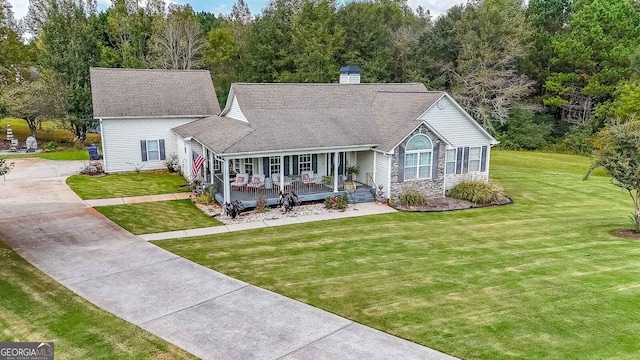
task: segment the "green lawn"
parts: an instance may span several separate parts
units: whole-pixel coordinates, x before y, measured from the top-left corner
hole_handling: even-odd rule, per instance
[[[178,174],[159,171],[149,171],[145,172],[141,172],[139,177],[134,172],[129,173],[113,174],[100,177],[78,175],[69,177],[66,182],[71,188],[75,192],[83,199],[94,199],[137,196],[159,194],[165,194],[190,191],[187,186],[181,186],[186,184],[186,180]]]
[[[67,289],[38,270],[0,242],[0,342],[29,341],[55,341],[56,359],[193,359],[191,355],[140,328],[102,310]]]
[[[201,211],[188,199],[184,200],[178,200],[121,205],[95,207],[95,209],[123,228],[134,234],[142,234],[207,227],[221,225],[220,222],[206,215]]]
[[[514,205],[441,213],[398,213],[271,228],[185,239],[155,242],[158,246],[229,275],[416,342],[465,359],[637,359],[640,354],[640,241],[616,238],[609,234],[613,229],[630,227],[628,215],[633,209],[628,195],[612,185],[606,176],[594,176],[588,181],[581,181],[589,166],[589,159],[576,156],[520,152],[492,151],[491,178],[500,181],[514,201]]]
[[[37,157],[50,160],[84,160],[88,161],[89,159],[88,150],[67,150],[65,151],[61,151],[42,153],[29,153],[11,154],[3,156],[9,159],[22,158],[30,158]]]

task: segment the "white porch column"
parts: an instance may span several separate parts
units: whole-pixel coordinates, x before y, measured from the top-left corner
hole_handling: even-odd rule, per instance
[[[207,159],[209,163],[210,176],[211,180],[211,184],[213,184],[215,180],[214,175],[214,160],[215,162],[214,154],[213,152],[209,152],[209,158]]]
[[[223,189],[224,203],[229,203],[231,200],[230,176],[229,171],[229,160],[225,158],[224,160],[223,175]]]
[[[335,152],[334,155],[334,162],[333,166],[334,172],[333,170],[334,180],[334,188],[333,192],[335,193],[339,192],[338,187],[338,176],[339,170],[338,172],[339,160],[339,152]]]
[[[193,166],[193,156],[192,145],[192,141],[193,140],[189,139],[187,145],[187,153],[188,151],[187,158],[187,175],[188,179],[194,180],[193,171],[192,172]]]
[[[281,155],[279,160],[280,162],[280,170],[281,170],[279,175],[280,179],[279,181],[280,183],[280,191],[284,193],[284,156]]]

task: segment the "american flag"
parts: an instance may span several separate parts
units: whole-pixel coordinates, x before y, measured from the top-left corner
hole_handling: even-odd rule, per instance
[[[193,161],[193,168],[192,172],[194,177],[198,175],[206,159],[201,155],[198,154],[194,151],[192,155]]]

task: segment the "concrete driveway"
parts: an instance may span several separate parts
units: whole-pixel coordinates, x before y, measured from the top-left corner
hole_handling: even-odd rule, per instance
[[[66,186],[64,178],[78,172],[83,162],[57,162],[39,159],[19,159],[4,183],[0,178],[0,239],[37,267],[65,286],[102,308],[153,333],[203,359],[454,359],[449,356],[359,324],[327,312],[226,276],[165,251],[125,231],[88,206]]]

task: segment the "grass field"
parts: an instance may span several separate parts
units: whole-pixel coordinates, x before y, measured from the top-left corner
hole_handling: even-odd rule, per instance
[[[201,211],[188,199],[184,200],[177,200],[110,206],[95,207],[95,209],[123,228],[134,234],[144,234],[207,227],[222,225],[220,222],[206,215]]]
[[[143,330],[94,306],[42,273],[0,242],[0,342],[29,341],[35,342],[46,341],[54,341],[56,359],[193,359],[191,355]]]
[[[71,131],[61,128],[59,123],[55,121],[47,121],[42,123],[42,129],[37,131],[36,140],[37,138],[39,147],[43,148],[46,142],[51,141],[55,141],[58,145],[63,146],[72,142],[74,138],[74,135]],[[12,118],[0,119],[0,139],[5,140],[7,125],[11,126],[14,137],[23,142],[31,135],[27,124],[24,120]],[[87,136],[87,144],[100,145],[100,134],[90,133]]]
[[[176,193],[190,191],[187,187],[182,185],[186,185],[186,180],[178,174],[161,171],[148,171],[146,172],[141,172],[139,177],[134,172],[128,173],[112,174],[101,177],[78,175],[69,177],[66,181],[73,191],[77,193],[82,199],[96,199],[147,195]]]
[[[640,241],[613,237],[611,230],[630,227],[628,215],[633,209],[628,195],[612,185],[606,176],[594,176],[588,181],[581,181],[589,166],[589,159],[575,156],[519,152],[493,151],[490,176],[502,184],[514,201],[514,205],[441,213],[401,213],[337,220],[184,239],[155,242],[158,246],[229,275],[413,341],[465,359],[637,359],[640,355]]]

